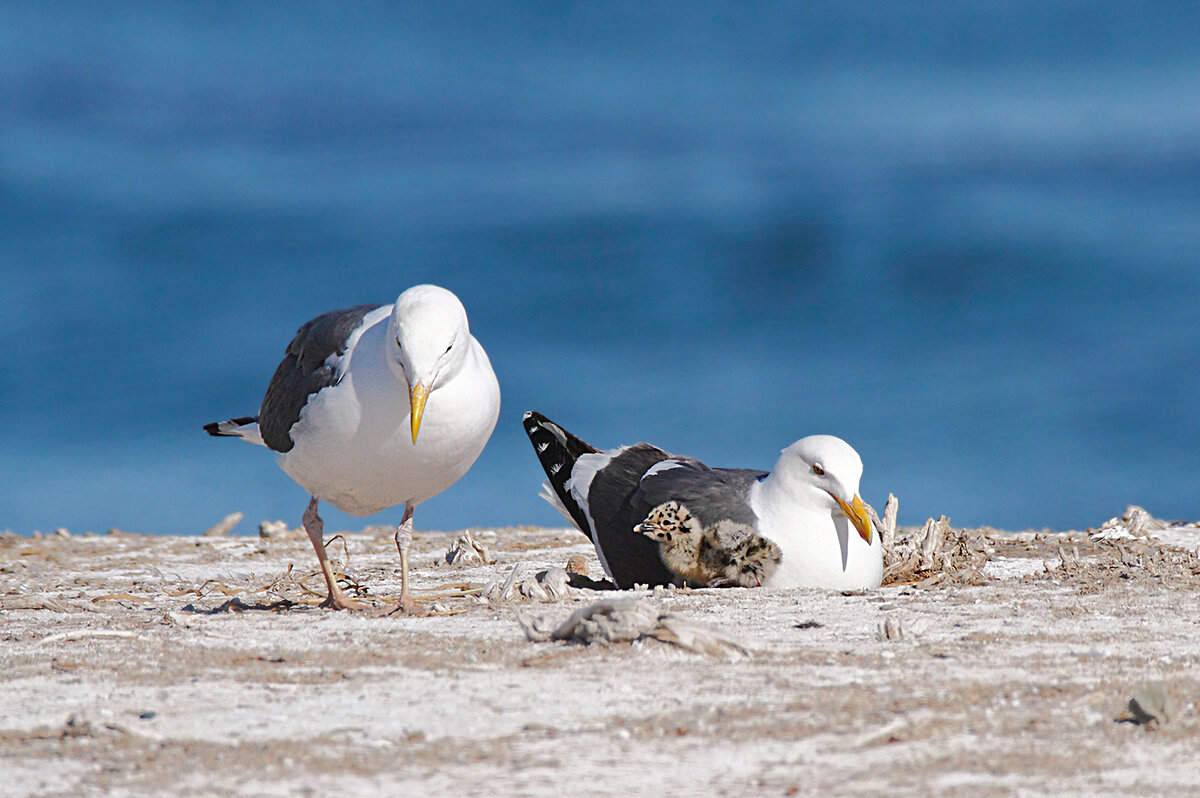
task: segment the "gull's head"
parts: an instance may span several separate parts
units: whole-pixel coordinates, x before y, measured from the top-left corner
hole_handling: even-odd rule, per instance
[[[863,468],[861,457],[848,443],[837,437],[826,435],[812,435],[800,440],[783,450],[772,475],[783,483],[789,491],[808,496],[815,501],[846,516],[862,538],[870,545],[872,538],[872,527],[865,505],[858,494]]]
[[[409,388],[412,440],[416,442],[427,397],[456,372],[466,358],[470,336],[465,308],[452,292],[434,285],[419,285],[408,289],[397,298],[388,327],[390,364],[395,372],[405,380]]]

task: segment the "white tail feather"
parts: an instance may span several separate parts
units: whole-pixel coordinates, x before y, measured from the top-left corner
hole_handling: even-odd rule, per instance
[[[548,481],[544,481],[541,486],[541,490],[539,496],[547,502],[559,512],[575,527],[575,523],[570,513],[557,495]]]
[[[583,531],[591,537],[602,567],[607,576],[613,577],[603,550],[595,533],[595,525],[590,512],[588,497],[591,483],[597,472],[607,466],[612,459],[628,447],[603,452],[583,454],[576,460],[568,480],[564,483],[564,488],[575,500],[585,515],[589,528]]]
[[[249,443],[265,446],[265,442],[262,438],[258,423],[252,422],[240,426],[233,420],[218,423],[216,432],[220,435],[237,437]]]

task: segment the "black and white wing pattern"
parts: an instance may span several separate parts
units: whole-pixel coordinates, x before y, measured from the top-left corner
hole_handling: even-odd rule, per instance
[[[713,469],[692,458],[674,456],[655,446],[643,443],[608,451],[598,451],[539,414],[531,412],[525,415],[525,427],[546,472],[555,500],[582,531],[591,537],[604,568],[617,586],[625,590],[637,584],[681,584],[694,580],[664,565],[657,540],[635,530],[657,506],[674,501],[706,528],[714,528],[722,521],[753,528],[756,518],[746,499],[749,489],[765,472],[734,469]]]
[[[263,400],[258,417],[259,430],[266,445],[277,452],[288,452],[295,446],[290,433],[310,396],[324,388],[337,384],[341,377],[335,360],[345,353],[350,338],[362,325],[367,314],[383,306],[379,304],[367,304],[327,313],[315,318],[301,326],[287,348],[283,359],[276,370]]]
[[[569,491],[581,504],[590,523],[590,533],[601,561],[609,575],[620,589],[629,589],[638,584],[663,585],[678,583],[678,579],[662,562],[655,542],[634,532],[633,527],[641,522],[649,508],[635,508],[633,497],[643,477],[659,463],[672,459],[670,454],[650,444],[640,443],[623,449],[586,456],[576,463]]]
[[[551,492],[544,493],[545,498],[560,509],[585,535],[592,537],[590,523],[583,509],[567,487],[576,463],[582,455],[599,453],[598,450],[565,430],[538,412],[530,411],[524,415],[524,427],[545,472]]]

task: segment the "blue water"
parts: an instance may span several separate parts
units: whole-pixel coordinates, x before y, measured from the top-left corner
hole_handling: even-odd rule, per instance
[[[1200,518],[1200,5],[1193,3],[842,3],[368,4],[333,10],[326,4],[57,3],[8,1],[0,14],[0,529],[193,533],[240,509],[246,531],[266,517],[298,521],[306,498],[261,449],[202,435],[202,423],[255,412],[281,352],[298,324],[326,309],[392,299],[409,284],[434,281],[459,293],[502,381],[503,414],[489,447],[465,480],[417,510],[419,528],[563,523],[536,495],[542,474],[519,424],[522,411],[536,408],[602,448],[643,439],[722,465],[768,468],[784,444],[820,431],[846,437],[865,458],[864,497],[877,505],[895,491],[904,524],[945,513],[958,525],[1093,527],[1135,501],[1161,517]],[[364,523],[328,509],[329,530]]]

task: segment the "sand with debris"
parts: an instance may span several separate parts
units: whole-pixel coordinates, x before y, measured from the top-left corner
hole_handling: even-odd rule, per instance
[[[572,530],[506,529],[478,533],[490,563],[468,556],[451,566],[444,557],[454,535],[418,532],[415,543],[415,588],[435,614],[424,618],[316,609],[321,584],[307,540],[294,529],[270,537],[0,536],[0,791],[6,796],[167,795],[642,795],[1190,795],[1200,793],[1200,611],[1200,571],[1189,526],[1174,534],[1002,533],[991,530],[950,530],[932,567],[892,576],[900,583],[855,596],[811,590],[725,589],[632,592],[649,609],[736,641],[749,652],[699,653],[650,637],[607,645],[529,640],[518,619],[554,624],[613,593],[573,589],[558,597],[536,590],[536,574],[582,554],[596,577],[600,568],[585,538]],[[391,530],[369,528],[333,542],[329,550],[343,566],[347,588],[386,609],[400,590]],[[1161,680],[1172,700],[1167,723],[1114,722],[1136,689]]]

